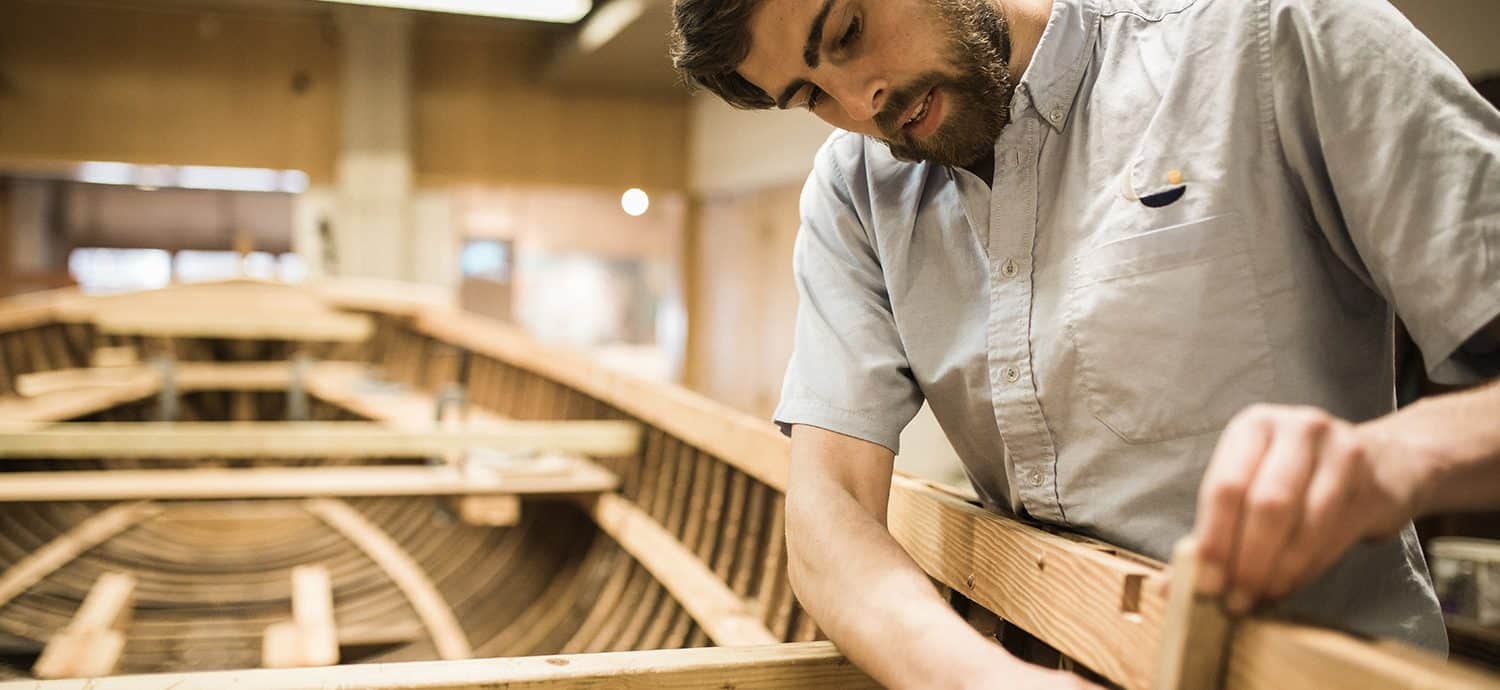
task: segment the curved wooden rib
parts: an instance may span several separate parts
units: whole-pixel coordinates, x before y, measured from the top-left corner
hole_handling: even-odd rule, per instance
[[[0,607],[85,552],[128,529],[161,513],[163,508],[153,504],[141,502],[112,506],[86,519],[67,532],[29,554],[0,575]]]
[[[736,595],[705,565],[650,516],[628,500],[614,494],[602,494],[586,505],[600,527],[642,564],[689,613],[717,644],[724,646],[748,646],[772,644],[778,641],[760,622],[746,603]]]
[[[327,523],[356,545],[381,568],[406,596],[431,636],[441,659],[466,659],[472,656],[470,644],[461,626],[441,594],[413,559],[390,537],[345,502],[332,499],[312,499],[303,504],[307,510]]]
[[[846,660],[831,643],[819,642],[756,647],[689,649],[462,661],[343,666],[306,669],[234,671],[99,678],[89,680],[0,683],[0,690],[221,690],[225,688],[253,688],[260,690],[482,690],[501,687],[513,690],[594,690],[601,688],[734,688],[742,690],[866,690],[880,687]]]

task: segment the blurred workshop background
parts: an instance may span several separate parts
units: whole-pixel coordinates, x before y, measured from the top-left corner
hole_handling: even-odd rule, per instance
[[[379,4],[467,7],[510,17],[398,9],[313,0],[0,0],[0,295],[75,285],[94,293],[242,276],[298,282],[332,277],[413,284],[402,289],[518,324],[545,343],[578,347],[644,376],[673,381],[752,414],[768,417],[778,398],[797,300],[790,269],[800,187],[828,127],[804,113],[744,113],[684,91],[666,59],[669,0],[520,0],[485,2],[385,2]],[[1494,98],[1500,67],[1500,3],[1493,0],[1399,0],[1396,4]],[[903,438],[903,467],[932,477],[960,481],[955,457],[925,410]]]

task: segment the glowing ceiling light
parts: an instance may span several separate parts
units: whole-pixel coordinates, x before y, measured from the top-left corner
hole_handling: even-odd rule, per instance
[[[558,23],[575,23],[587,15],[593,5],[592,0],[323,0],[337,3],[375,6],[402,9],[474,15]]]
[[[622,195],[621,202],[622,209],[629,215],[638,217],[646,213],[649,208],[650,200],[646,192],[638,188],[631,188]]]

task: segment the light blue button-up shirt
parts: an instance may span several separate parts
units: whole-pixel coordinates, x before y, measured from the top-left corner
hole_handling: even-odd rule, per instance
[[[1013,99],[1012,121],[996,142],[993,186],[964,170],[896,161],[882,143],[841,131],[824,144],[803,194],[795,264],[800,299],[794,350],[776,420],[820,427],[896,449],[898,434],[926,398],[986,504],[1067,526],[1162,559],[1193,524],[1196,491],[1220,432],[1232,415],[1254,402],[1314,405],[1356,422],[1393,411],[1393,312],[1407,324],[1435,381],[1475,383],[1500,372],[1500,358],[1466,351],[1465,343],[1500,313],[1500,114],[1478,97],[1456,67],[1383,0],[1056,0],[1044,35]],[[1443,623],[1414,531],[1409,524],[1397,538],[1356,547],[1324,577],[1284,602],[1281,612],[1365,633],[1446,648]]]

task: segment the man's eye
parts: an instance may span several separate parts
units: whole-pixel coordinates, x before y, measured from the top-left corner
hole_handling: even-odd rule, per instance
[[[806,101],[805,106],[808,110],[813,110],[821,101],[824,94],[818,87],[810,87],[809,90]]]
[[[837,43],[837,48],[841,49],[845,49],[852,45],[860,36],[862,29],[862,23],[860,18],[856,16],[851,21],[850,25],[840,37]]]

